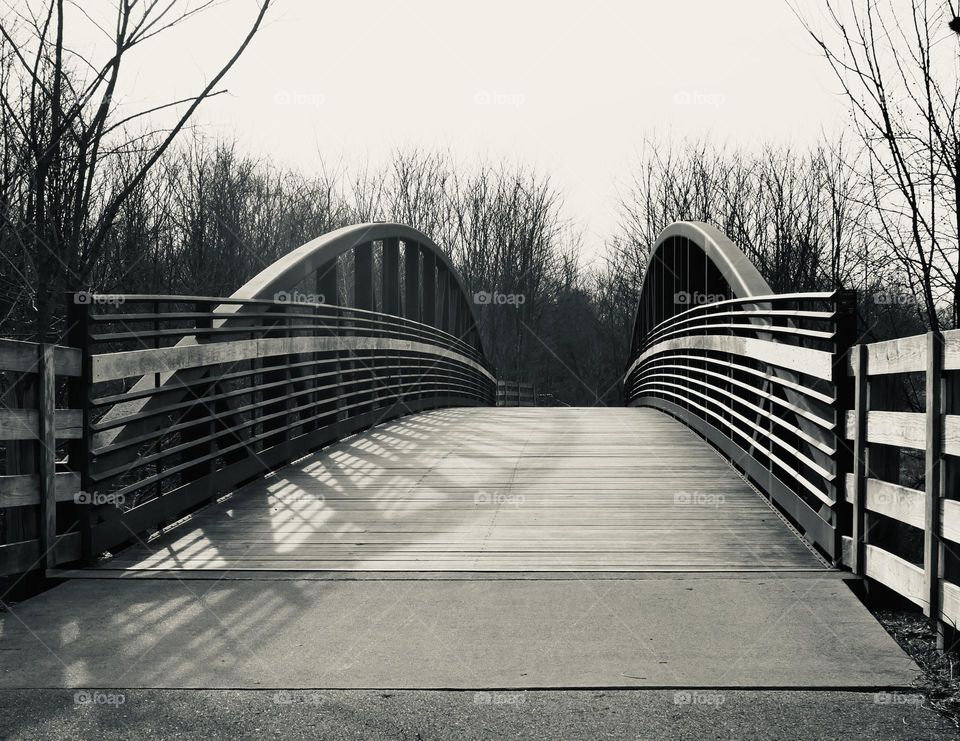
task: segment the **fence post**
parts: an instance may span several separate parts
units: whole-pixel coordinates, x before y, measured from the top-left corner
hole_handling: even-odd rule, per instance
[[[943,458],[943,421],[942,408],[943,338],[940,332],[927,332],[926,341],[925,416],[926,428],[925,481],[924,554],[924,592],[927,602],[925,613],[938,627],[938,636],[943,633],[940,623],[940,500],[941,466]]]
[[[866,490],[868,475],[866,457],[866,442],[867,434],[869,371],[867,360],[867,346],[859,343],[851,350],[854,373],[854,421],[853,452],[853,481],[851,523],[852,548],[850,565],[853,573],[858,576],[864,576],[865,570],[864,558],[865,552],[864,532],[865,528]]]
[[[938,534],[942,534],[942,516],[945,500],[957,500],[960,492],[960,481],[957,476],[960,472],[960,460],[955,456],[943,455],[939,469],[940,484],[938,513],[941,517]],[[942,415],[957,414],[960,401],[960,371],[946,369],[946,358],[944,357],[941,406]],[[955,584],[960,583],[960,562],[955,553],[956,548],[944,538],[939,537],[939,577],[942,583],[945,579]],[[939,620],[937,627],[937,646],[943,650],[957,651],[960,635],[956,628],[947,621]],[[942,349],[946,357],[946,343]]]
[[[37,438],[35,444],[37,460],[36,469],[38,473],[40,525],[38,534],[41,558],[41,568],[46,572],[55,567],[57,562],[55,552],[57,540],[56,533],[56,447],[55,400],[56,392],[54,358],[54,345],[41,343],[38,347],[37,422]]]
[[[78,498],[72,506],[80,534],[81,550],[81,562],[90,563],[94,558],[93,508],[91,502],[91,455],[92,441],[91,420],[92,366],[90,339],[90,304],[86,302],[80,303],[77,299],[77,294],[69,294],[67,298],[67,339],[70,346],[79,349],[81,356],[81,371],[78,377],[70,378],[68,382],[68,406],[81,412],[81,436],[69,444],[69,466],[79,477],[79,490],[89,496]]]
[[[834,354],[831,378],[835,396],[834,409],[835,416],[833,470],[835,476],[832,493],[834,502],[834,548],[833,559],[834,565],[842,565],[843,555],[843,536],[853,531],[851,508],[846,505],[846,474],[855,472],[854,451],[847,443],[845,434],[847,412],[856,408],[857,398],[857,380],[848,373],[848,360],[852,362],[856,372],[856,361],[854,345],[857,333],[856,291],[838,290],[833,295],[834,329]]]

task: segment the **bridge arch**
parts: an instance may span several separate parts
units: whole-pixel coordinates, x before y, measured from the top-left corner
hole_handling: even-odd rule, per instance
[[[746,255],[728,237],[715,227],[702,221],[674,222],[663,230],[653,246],[641,284],[640,298],[633,331],[633,346],[655,326],[698,303],[713,303],[712,298],[718,300],[768,295],[772,293],[769,285]]]
[[[628,405],[654,407],[675,416],[712,443],[827,556],[839,558],[838,519],[843,497],[838,431],[841,384],[838,359],[850,343],[851,297],[845,292],[775,294],[747,256],[718,229],[702,222],[678,222],[667,227],[655,241],[642,282],[631,344],[631,358],[623,381]]]
[[[404,316],[467,337],[482,355],[483,349],[473,308],[460,275],[447,254],[423,232],[403,224],[388,222],[373,222],[342,227],[320,236],[293,250],[266,267],[231,295],[230,299],[249,299],[268,300],[315,277],[318,294],[330,305],[346,305],[341,290],[339,259],[350,252],[353,256],[353,301],[349,304],[362,310],[373,310],[376,304],[374,243],[381,244],[379,308],[385,313]],[[241,305],[233,304],[223,308],[221,313],[235,313]],[[401,242],[404,251],[402,264],[400,257]]]

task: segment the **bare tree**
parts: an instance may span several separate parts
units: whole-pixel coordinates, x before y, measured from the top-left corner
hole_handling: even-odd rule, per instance
[[[851,107],[854,126],[865,151],[862,174],[869,187],[869,204],[873,212],[876,234],[890,249],[907,273],[907,280],[922,299],[927,324],[934,329],[960,326],[960,135],[960,82],[957,63],[958,36],[952,26],[958,11],[942,0],[908,0],[906,13],[889,3],[853,0],[843,4],[828,0],[826,7],[826,30],[820,31],[809,19],[802,21],[830,65]]]
[[[33,281],[36,335],[48,338],[60,291],[84,288],[124,208],[204,100],[224,91],[217,87],[259,30],[271,0],[263,0],[249,29],[227,61],[194,96],[131,113],[120,113],[116,102],[122,70],[131,51],[214,5],[214,0],[195,5],[174,0],[117,0],[113,28],[97,27],[110,38],[110,51],[103,61],[90,60],[71,50],[67,40],[64,0],[44,0],[0,20],[0,37],[4,74],[0,80],[0,125],[16,139],[19,171],[4,180],[4,220],[17,223],[13,237]],[[132,127],[167,109],[176,112],[169,128],[135,132]],[[89,22],[97,22],[81,9]]]
[[[659,233],[673,221],[696,220],[714,224],[745,251],[775,291],[818,290],[855,284],[858,278],[853,253],[846,248],[863,238],[863,213],[861,186],[842,159],[842,144],[832,148],[820,147],[810,152],[795,152],[791,148],[767,146],[754,155],[714,146],[706,141],[688,141],[678,145],[651,140],[647,142],[627,191],[621,197],[621,233],[614,243],[615,259],[640,276]]]

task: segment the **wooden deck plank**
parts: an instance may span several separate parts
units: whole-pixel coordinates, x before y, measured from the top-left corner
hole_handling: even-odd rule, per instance
[[[131,548],[100,566],[100,572],[145,571],[192,573],[215,570],[270,571],[629,571],[781,571],[823,568],[821,564],[760,497],[710,447],[670,416],[649,409],[477,408],[434,411],[394,421],[316,453],[258,481],[198,513],[186,523],[148,545]]]

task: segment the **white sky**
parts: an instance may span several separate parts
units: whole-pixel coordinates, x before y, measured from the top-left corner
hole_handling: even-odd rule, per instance
[[[377,165],[397,146],[446,147],[467,164],[481,157],[528,163],[549,174],[565,196],[567,215],[584,231],[586,254],[593,254],[616,228],[616,200],[645,136],[710,136],[719,142],[753,148],[766,141],[806,145],[842,127],[847,111],[827,68],[785,0],[685,0],[577,2],[387,0],[279,0],[257,38],[226,80],[230,94],[205,103],[198,119],[209,133],[235,134],[247,149],[310,172],[323,160],[349,166],[366,159]],[[229,0],[223,6],[192,19],[183,29],[155,39],[132,59],[122,91],[137,108],[194,93],[228,56],[255,16],[254,0]],[[74,46],[88,50],[95,32],[81,19],[67,34]],[[113,4],[103,0],[79,0],[97,18]],[[795,0],[817,14],[815,0]]]

